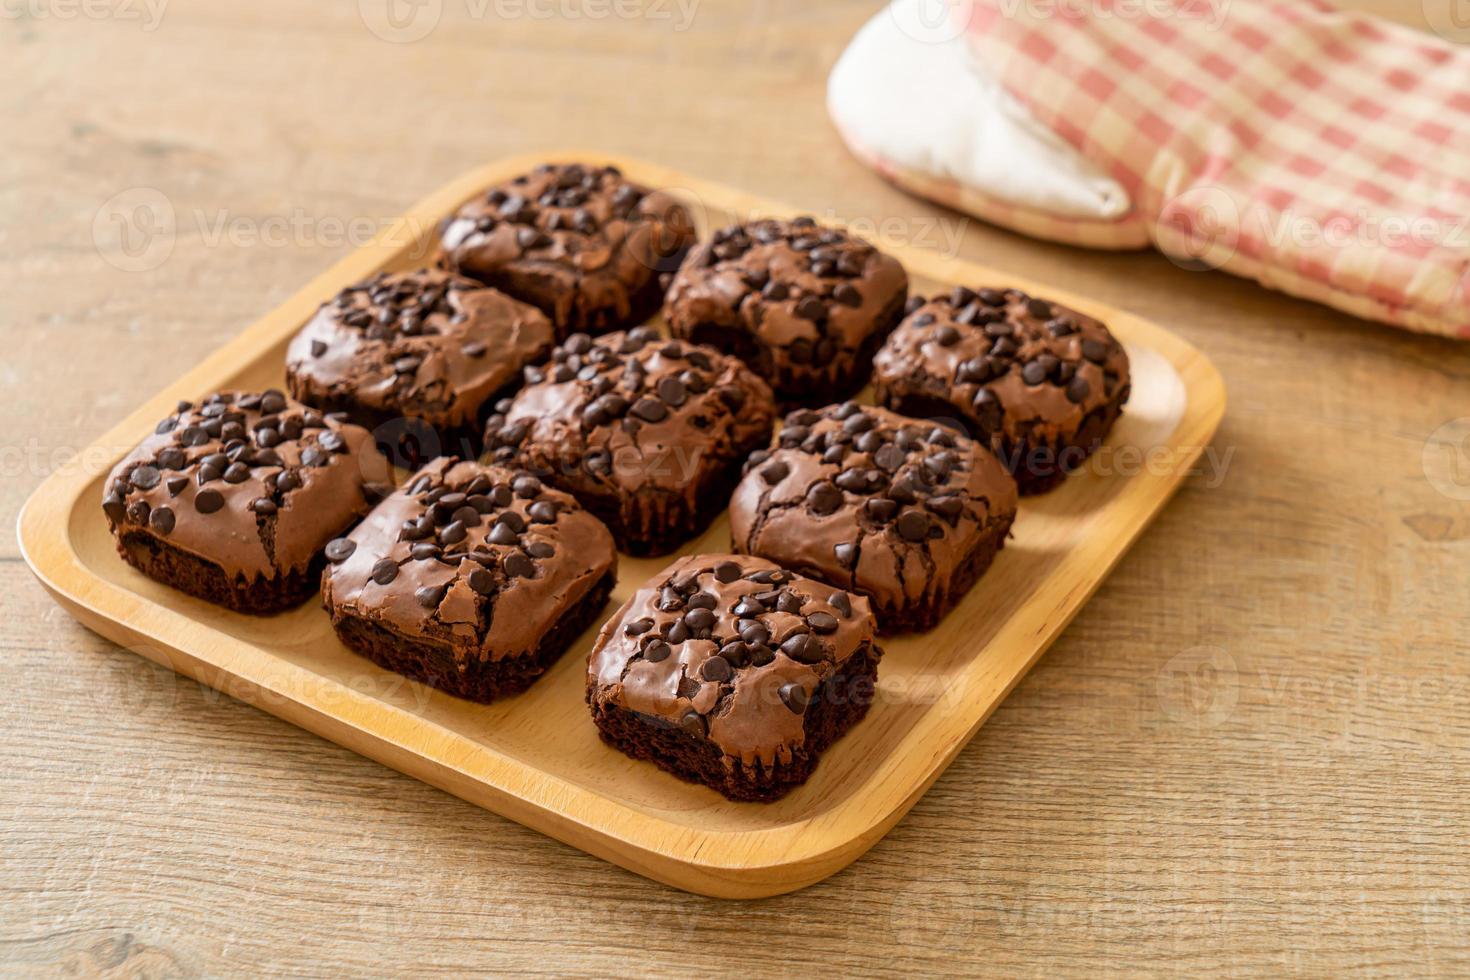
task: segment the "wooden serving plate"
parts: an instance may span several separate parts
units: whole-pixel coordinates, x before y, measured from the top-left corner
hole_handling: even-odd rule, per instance
[[[809,782],[774,804],[735,803],[624,756],[600,742],[583,700],[584,664],[596,630],[589,630],[530,692],[490,706],[473,705],[386,672],[343,648],[316,602],[267,619],[234,614],[151,582],[117,558],[100,506],[105,473],[179,401],[222,388],[284,386],[283,350],[294,331],[343,286],[382,269],[422,264],[431,253],[438,220],[487,186],[550,158],[614,163],[638,183],[671,189],[690,203],[703,232],[735,219],[796,214],[793,209],[641,161],[579,153],[509,159],[477,169],[445,187],[126,418],[79,457],[87,464],[52,475],[28,501],[19,519],[20,547],[42,584],[83,624],[145,656],[412,776],[648,877],[688,890],[721,897],[758,897],[795,890],[827,877],[862,855],[913,805],[1076,613],[1189,471],[1221,420],[1226,396],[1217,370],[1196,349],[1155,324],[1064,291],[914,248],[879,243],[906,264],[916,291],[926,294],[960,284],[1015,285],[1102,318],[1126,346],[1132,360],[1132,400],[1096,463],[1044,497],[1024,499],[1011,541],[982,581],[940,627],[927,634],[887,639],[876,702],[866,719],[826,753]],[[624,559],[609,613],[669,559]],[[681,553],[729,550],[724,518]]]

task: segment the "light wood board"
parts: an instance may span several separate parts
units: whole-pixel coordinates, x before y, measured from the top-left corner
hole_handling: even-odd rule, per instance
[[[1133,399],[1105,445],[1056,492],[1024,500],[1010,543],[985,578],[935,631],[887,640],[875,703],[866,720],[827,752],[810,782],[775,804],[735,804],[621,755],[598,741],[582,700],[585,658],[596,630],[590,629],[529,693],[486,707],[464,702],[382,670],[340,646],[316,603],[264,619],[231,613],[149,581],[117,558],[98,504],[112,453],[88,453],[96,465],[57,475],[39,488],[20,516],[21,549],[48,589],[83,623],[156,661],[378,760],[642,874],[690,890],[729,898],[775,894],[806,886],[849,864],[884,834],[914,803],[1074,615],[1192,467],[1224,414],[1224,387],[1214,368],[1188,344],[1149,322],[1056,289],[903,246],[894,250],[922,292],[962,285],[1016,285],[1107,321],[1131,354]],[[441,218],[482,188],[534,166],[541,157],[502,160],[466,175],[432,196],[158,396],[102,439],[103,447],[126,446],[148,432],[173,403],[227,387],[255,389],[283,383],[282,346],[324,299],[380,268],[405,268],[425,261]],[[756,215],[790,216],[790,208],[634,159],[570,150],[546,158],[614,163],[640,184],[672,190],[691,207],[701,232]],[[612,609],[670,560],[623,558]],[[723,519],[680,553],[728,550],[729,528]]]

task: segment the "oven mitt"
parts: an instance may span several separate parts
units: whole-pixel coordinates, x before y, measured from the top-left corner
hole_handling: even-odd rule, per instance
[[[829,83],[829,111],[852,151],[899,185],[950,206],[1037,237],[1100,248],[1156,247],[1184,263],[1228,271],[1362,317],[1435,334],[1470,336],[1470,50],[1372,17],[1339,11],[1318,0],[1093,0],[899,0],[866,25],[837,63]]]

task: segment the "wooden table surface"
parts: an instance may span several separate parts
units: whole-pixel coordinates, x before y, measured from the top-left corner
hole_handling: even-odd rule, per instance
[[[844,42],[876,2],[665,0],[626,18],[596,0],[425,0],[443,15],[427,38],[386,42],[383,1],[13,0],[0,7],[0,314],[6,433],[0,440],[0,672],[0,960],[6,972],[166,975],[242,971],[685,973],[736,967],[745,973],[1156,970],[1445,972],[1470,970],[1470,645],[1465,632],[1470,553],[1470,455],[1432,435],[1470,411],[1470,346],[1399,333],[1146,254],[1103,255],[1032,242],[904,197],[849,159],[824,116],[823,79]],[[34,583],[15,546],[14,514],[33,487],[127,411],[344,254],[358,235],[471,165],[505,154],[572,145],[637,154],[845,220],[890,218],[889,232],[1122,305],[1174,328],[1216,360],[1232,400],[1215,448],[1227,468],[1191,481],[1058,642],[909,816],[852,868],[802,893],[748,904],[699,898],[656,885],[439,792],[158,668],[75,625]],[[100,249],[120,208],[163,199],[176,229],[136,255]],[[1356,2],[1419,26],[1446,13],[1452,0]]]

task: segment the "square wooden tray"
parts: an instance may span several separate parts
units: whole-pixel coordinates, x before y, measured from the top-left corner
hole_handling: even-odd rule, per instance
[[[268,619],[237,615],[144,579],[117,557],[100,506],[105,473],[180,400],[225,387],[283,386],[285,344],[323,300],[376,270],[422,264],[431,253],[438,220],[486,186],[551,158],[614,163],[638,183],[671,189],[692,204],[703,233],[731,220],[796,214],[793,209],[645,162],[584,152],[507,159],[478,169],[439,191],[129,416],[79,457],[85,464],[51,476],[28,501],[18,521],[22,552],[44,586],[84,625],[160,663],[419,779],[648,877],[691,891],[722,897],[757,897],[795,890],[827,877],[862,855],[915,803],[1079,609],[1193,466],[1224,414],[1225,392],[1217,371],[1197,350],[1159,326],[1068,292],[911,247],[879,243],[905,263],[918,293],[976,284],[1015,285],[1104,319],[1130,352],[1133,398],[1096,463],[1047,496],[1024,499],[1011,541],[984,579],[939,628],[927,634],[887,639],[876,703],[866,720],[827,752],[809,782],[776,804],[733,803],[601,744],[583,701],[584,670],[592,629],[527,693],[490,706],[473,705],[387,673],[343,648],[316,602]],[[670,558],[639,560],[624,557],[609,613]],[[723,519],[680,553],[728,550],[728,525]]]

